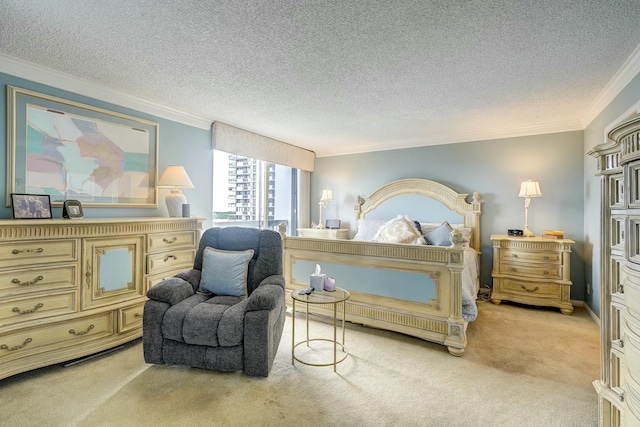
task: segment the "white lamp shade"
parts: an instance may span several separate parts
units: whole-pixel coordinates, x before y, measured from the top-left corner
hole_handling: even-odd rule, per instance
[[[522,182],[520,188],[519,197],[541,197],[542,195],[538,181],[527,180],[529,181]]]
[[[183,166],[170,165],[167,168],[159,179],[158,184],[159,187],[177,188],[194,188],[194,186],[185,170]]]
[[[332,190],[328,189],[324,189],[323,191],[322,189],[322,195],[320,200],[323,201],[333,201]]]

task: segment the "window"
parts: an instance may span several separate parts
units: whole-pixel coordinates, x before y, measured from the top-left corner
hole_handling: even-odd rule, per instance
[[[286,223],[288,234],[297,229],[297,208],[298,170],[293,168],[221,151],[214,150],[213,163],[213,226],[217,227],[238,226],[264,228],[272,229],[278,231],[278,224]]]

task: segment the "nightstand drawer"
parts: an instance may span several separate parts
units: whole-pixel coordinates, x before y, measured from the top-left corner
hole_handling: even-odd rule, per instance
[[[500,273],[503,274],[515,275],[525,277],[532,277],[553,280],[562,279],[562,266],[554,264],[544,265],[523,264],[517,263],[505,262],[500,264]]]
[[[561,264],[561,254],[557,252],[547,251],[542,251],[538,252],[532,251],[525,251],[509,249],[505,249],[500,252],[501,257],[501,261],[507,262],[508,261],[516,261],[520,263],[538,263]]]
[[[546,298],[560,298],[561,294],[561,287],[556,284],[537,282],[529,282],[506,278],[500,279],[500,291],[507,293],[531,296],[534,295],[537,297]]]

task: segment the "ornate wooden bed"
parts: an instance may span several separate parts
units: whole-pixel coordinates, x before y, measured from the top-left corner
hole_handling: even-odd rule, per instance
[[[342,278],[336,276],[336,285],[350,291],[351,297],[346,306],[346,317],[348,321],[407,334],[445,345],[453,356],[462,356],[467,345],[466,328],[468,323],[463,317],[463,276],[469,276],[474,290],[471,300],[474,309],[479,280],[480,219],[481,209],[480,194],[474,193],[471,202],[467,201],[468,194],[460,194],[443,184],[423,179],[404,179],[387,184],[366,197],[357,196],[355,206],[356,220],[362,220],[393,200],[407,196],[429,199],[437,202],[463,220],[453,225],[450,246],[439,246],[354,240],[336,240],[286,236],[284,227],[280,227],[284,242],[284,272],[289,300],[291,291],[309,286],[309,274],[313,273],[312,266],[319,264],[327,275],[341,274]],[[429,217],[426,212],[414,212],[405,214],[420,222],[440,224],[443,219]],[[475,265],[475,271],[465,272],[466,260]],[[468,244],[463,244],[463,227],[468,237]],[[317,309],[318,314],[328,314],[321,309]],[[413,200],[408,205],[417,205]],[[357,221],[362,226],[365,221]],[[375,283],[378,278],[382,283]],[[469,303],[469,296],[464,300]]]

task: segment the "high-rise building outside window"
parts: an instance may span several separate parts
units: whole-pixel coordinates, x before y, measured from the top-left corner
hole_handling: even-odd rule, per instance
[[[297,169],[220,151],[214,149],[213,182],[213,227],[240,226],[273,229],[277,231],[279,224],[283,223],[287,225],[288,234],[297,228]]]

